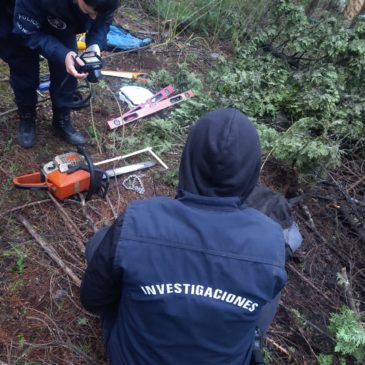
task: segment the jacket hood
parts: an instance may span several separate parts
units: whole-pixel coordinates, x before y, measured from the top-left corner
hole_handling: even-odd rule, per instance
[[[243,202],[253,189],[258,180],[261,160],[261,153],[258,133],[255,127],[243,113],[234,108],[217,109],[201,117],[191,130],[184,148],[179,171],[179,184],[178,189],[205,196],[229,197],[236,196],[240,197]]]

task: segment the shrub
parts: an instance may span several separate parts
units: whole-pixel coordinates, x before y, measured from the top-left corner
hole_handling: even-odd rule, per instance
[[[365,94],[365,45],[363,41],[365,34],[365,22],[358,22],[349,27],[343,19],[336,19],[330,14],[325,14],[319,19],[307,18],[304,8],[290,1],[278,0],[271,5],[264,29],[252,33],[249,40],[245,41],[241,38],[241,44],[237,47],[235,55],[231,60],[221,59],[208,75],[200,75],[189,73],[185,65],[181,67],[177,75],[172,75],[165,71],[155,74],[155,79],[168,83],[175,82],[183,89],[193,87],[197,96],[188,103],[184,103],[170,114],[166,122],[170,130],[170,135],[179,136],[179,144],[183,139],[181,135],[187,132],[187,127],[205,112],[218,107],[235,106],[247,114],[257,125],[265,153],[289,164],[296,169],[302,178],[312,182],[322,178],[331,170],[340,165],[343,156],[350,157],[354,155],[365,157],[365,110],[364,106]]]
[[[344,306],[339,313],[330,314],[330,330],[336,337],[336,344],[335,351],[345,355],[351,355],[360,363],[364,363],[365,359],[365,325],[362,318],[349,308]]]
[[[214,98],[219,99],[221,105],[233,105],[244,111],[257,122],[264,150],[278,159],[287,161],[303,175],[316,180],[340,164],[342,155],[359,154],[364,152],[365,138],[365,116],[363,102],[365,98],[364,80],[365,45],[362,40],[365,33],[365,23],[358,22],[352,28],[348,27],[344,21],[328,15],[314,22],[306,17],[303,8],[288,1],[280,0],[272,9],[272,16],[265,30],[253,36],[249,42],[239,47],[235,59],[230,62],[224,61],[211,74],[210,85],[214,87]]]

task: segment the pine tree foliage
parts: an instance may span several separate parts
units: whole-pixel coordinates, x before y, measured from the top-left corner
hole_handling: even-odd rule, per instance
[[[365,360],[365,324],[362,318],[349,308],[344,306],[339,313],[332,314],[330,318],[330,330],[335,334],[337,343],[336,344],[335,351],[339,352],[345,355],[352,355],[359,363],[363,364]]]
[[[182,134],[187,132],[187,128],[205,112],[218,107],[234,106],[245,112],[257,125],[260,135],[263,149],[267,156],[272,156],[294,167],[307,181],[315,181],[324,177],[326,173],[339,166],[343,157],[350,158],[365,158],[365,60],[365,22],[358,21],[350,25],[341,17],[336,17],[329,13],[323,13],[320,18],[308,18],[303,7],[290,0],[279,0],[272,3],[263,24],[260,29],[249,34],[240,34],[234,57],[229,59],[221,57],[217,65],[205,76],[188,72],[186,66],[180,66],[180,71],[177,76],[164,71],[154,75],[156,81],[161,80],[161,85],[172,82],[182,90],[192,87],[197,96],[171,113],[163,123],[170,123],[171,134],[183,140]],[[237,16],[243,17],[238,11]]]
[[[272,20],[267,28],[253,37],[249,43],[243,44],[238,48],[236,59],[228,64],[223,61],[218,71],[211,74],[217,86],[216,95],[225,104],[231,104],[245,111],[258,122],[264,149],[271,152],[276,158],[289,162],[303,174],[310,174],[316,178],[339,165],[344,154],[364,153],[365,139],[365,115],[364,111],[365,91],[363,86],[365,79],[365,44],[363,40],[365,33],[365,22],[358,22],[352,28],[342,20],[329,15],[317,20],[310,19],[305,15],[304,8],[283,0],[273,7]]]

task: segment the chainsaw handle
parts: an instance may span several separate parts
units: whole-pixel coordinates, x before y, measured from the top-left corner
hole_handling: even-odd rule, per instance
[[[92,195],[96,192],[97,188],[96,182],[95,171],[94,165],[90,155],[85,150],[80,144],[77,148],[78,152],[79,153],[84,156],[88,166],[88,171],[90,174],[90,180],[89,187],[86,194],[85,201],[87,201],[91,199]]]
[[[28,175],[19,176],[13,179],[13,184],[14,184],[16,188],[22,189],[33,190],[50,190],[52,185],[46,181],[42,182],[42,177],[41,173],[37,172],[36,173],[26,174]]]

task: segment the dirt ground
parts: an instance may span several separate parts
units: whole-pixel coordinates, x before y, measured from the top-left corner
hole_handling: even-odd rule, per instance
[[[73,150],[51,134],[49,100],[38,104],[37,145],[28,151],[15,144],[17,116],[14,112],[5,113],[14,107],[11,90],[6,80],[8,73],[5,64],[0,64],[1,75],[0,134],[0,273],[0,364],[106,364],[98,319],[85,311],[80,305],[77,281],[81,278],[85,265],[83,245],[97,229],[113,222],[114,218],[125,209],[130,201],[161,195],[174,197],[175,189],[165,182],[164,176],[167,172],[161,165],[139,172],[145,190],[143,194],[128,190],[122,184],[127,174],[111,181],[107,199],[95,197],[84,206],[79,201],[71,200],[56,202],[47,193],[13,189],[12,179],[16,176],[39,170],[41,165],[53,159],[55,155]],[[365,258],[363,224],[365,216],[365,165],[360,162],[348,162],[315,187],[305,191],[297,186],[294,171],[274,161],[269,161],[263,170],[262,181],[274,190],[291,197],[299,195],[303,197],[292,210],[304,238],[303,246],[287,266],[289,281],[283,292],[278,313],[265,341],[265,345],[270,355],[270,364],[291,364],[306,365],[315,364],[319,353],[334,354],[335,339],[328,331],[328,315],[344,305],[358,304],[360,310],[364,311],[365,279],[364,263]],[[103,87],[96,90],[93,107],[73,112],[74,124],[90,138],[86,148],[96,161],[131,152],[128,142],[143,131],[138,121],[114,132],[107,131],[106,121],[120,113],[111,90],[116,92],[120,85],[116,78],[104,78]],[[211,54],[223,50],[206,48],[204,41],[199,47],[179,38],[167,47],[152,47],[131,53],[104,53],[107,69],[150,72],[166,68],[173,71],[178,62],[189,61],[192,69],[205,71]],[[141,36],[140,30],[157,38],[156,24],[137,8],[124,7],[119,23]],[[180,150],[160,156],[172,171],[178,166]],[[39,243],[44,242],[74,274],[69,276]],[[337,273],[347,273],[349,285],[347,289],[338,284]],[[127,164],[151,159],[147,153],[117,164]],[[340,364],[336,354],[333,365]],[[354,360],[348,359],[347,364],[353,364]],[[27,226],[34,231],[32,237]],[[195,54],[194,62],[190,57]]]

